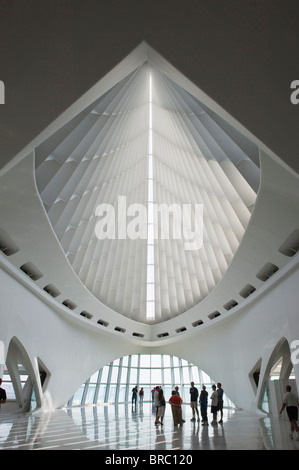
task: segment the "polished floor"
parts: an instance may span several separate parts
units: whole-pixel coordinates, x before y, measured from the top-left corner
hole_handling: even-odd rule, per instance
[[[281,419],[255,416],[241,410],[225,409],[223,425],[211,426],[202,426],[201,422],[191,423],[191,408],[185,404],[184,411],[185,422],[183,426],[174,427],[171,414],[170,406],[167,405],[163,426],[154,424],[154,411],[151,403],[144,403],[143,406],[137,405],[136,409],[129,404],[88,406],[61,409],[53,412],[32,415],[21,413],[8,404],[2,406],[0,413],[0,450],[77,450],[128,451],[145,450],[149,451],[204,450],[299,450],[299,441],[291,440],[288,435],[289,425],[285,418]]]

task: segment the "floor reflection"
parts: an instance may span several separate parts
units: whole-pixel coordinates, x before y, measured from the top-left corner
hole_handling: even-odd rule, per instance
[[[25,415],[19,412],[10,413],[5,411],[3,406],[0,415],[0,450],[11,450],[70,449],[86,450],[90,449],[126,451],[131,450],[240,450],[270,450],[274,449],[299,450],[299,442],[288,439],[289,423],[283,419],[266,417],[262,418],[248,414],[243,411],[228,409],[224,410],[224,420],[223,425],[211,426],[202,426],[200,422],[189,422],[192,416],[190,406],[184,405],[184,411],[185,425],[174,427],[170,408],[167,404],[163,426],[154,424],[155,418],[155,409],[152,404],[146,402],[141,406],[128,404],[91,406],[68,408],[49,413],[30,415]]]

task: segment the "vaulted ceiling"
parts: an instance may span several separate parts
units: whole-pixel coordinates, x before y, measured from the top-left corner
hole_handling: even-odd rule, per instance
[[[154,52],[145,42],[140,47],[144,62],[91,103],[87,103],[72,119],[35,148],[35,172],[38,189],[49,218],[68,260],[81,281],[93,295],[117,312],[141,322],[161,322],[176,316],[197,304],[217,285],[230,264],[246,229],[255,202],[260,176],[258,162],[253,153],[253,144],[184,88],[167,75],[167,64],[163,60],[163,72],[159,68],[159,59],[157,54],[153,65],[149,59]],[[174,233],[172,212],[157,215],[153,227],[158,229],[153,239],[148,235],[150,212],[155,208],[172,210],[174,206],[182,212],[175,217],[181,228],[180,233]],[[195,220],[189,222],[189,238],[196,233],[197,245],[188,247],[182,213],[188,209]],[[169,232],[163,234],[161,228],[168,217]],[[96,228],[105,226],[106,232],[99,236]],[[134,226],[134,233],[130,234],[130,224]],[[120,219],[126,228],[119,227]],[[106,233],[109,228],[113,233]]]

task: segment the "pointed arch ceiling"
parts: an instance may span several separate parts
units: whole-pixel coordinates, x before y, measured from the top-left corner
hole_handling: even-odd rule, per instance
[[[82,282],[96,298],[120,314],[144,323],[165,321],[186,311],[206,297],[222,278],[239,246],[250,217],[259,185],[258,151],[251,142],[183,86],[184,79],[176,81],[172,71],[168,75],[166,61],[160,68],[157,60],[150,61],[147,45],[143,61],[91,102],[86,104],[58,130],[35,149],[35,171],[37,187],[52,226],[71,266]],[[125,197],[126,208],[138,203],[149,210],[149,203],[173,205],[201,204],[203,208],[203,245],[198,249],[186,250],[183,238],[156,239],[150,242],[148,237],[133,239],[128,236],[99,239],[95,230],[99,219],[97,208],[106,204],[113,208],[116,222],[124,215],[119,204],[120,196]],[[149,227],[149,217],[147,212],[147,230]]]

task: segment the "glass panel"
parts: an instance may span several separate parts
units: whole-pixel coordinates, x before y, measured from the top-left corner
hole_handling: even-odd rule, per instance
[[[97,402],[98,403],[104,403],[106,387],[106,384],[104,384],[100,386],[99,391]]]
[[[111,383],[117,383],[118,375],[119,368],[117,367],[113,367],[111,377]]]
[[[148,245],[147,248],[147,262],[149,265],[154,264],[154,245]]]
[[[147,300],[148,302],[156,300],[155,299],[155,285],[153,284],[147,284]],[[150,268],[150,266],[147,267]]]
[[[128,366],[128,364],[129,356],[125,356],[124,358],[123,356],[123,360],[122,365],[124,366]]]
[[[173,357],[173,363],[174,367],[178,367],[179,365],[179,361],[177,357]]]
[[[199,376],[198,369],[196,366],[192,366],[191,371],[192,369],[192,374],[193,380],[194,382],[199,384],[200,382]]]
[[[107,383],[108,378],[109,366],[104,366],[101,379],[101,383]]]
[[[137,383],[137,369],[133,368],[132,370],[131,368],[130,379],[130,384],[132,385],[136,385]]]
[[[183,370],[183,379],[184,383],[190,383],[189,371],[188,367],[184,367]]]
[[[154,265],[150,264],[147,267],[147,280],[148,284],[153,283],[154,283],[155,279],[155,274]],[[153,300],[151,297],[150,299],[148,294],[147,299],[148,301]],[[153,288],[154,290],[154,285]],[[148,293],[149,295],[149,290]]]
[[[87,392],[86,399],[85,403],[88,404],[92,404],[94,399],[95,387],[95,385],[89,385],[88,391]]]
[[[150,383],[151,374],[151,370],[149,369],[140,369],[139,383]]]
[[[141,355],[140,358],[140,367],[150,367],[151,365],[151,355]]]
[[[161,385],[162,381],[161,373],[161,369],[152,369],[151,372],[151,382],[152,384]]]
[[[170,360],[170,356],[166,355],[163,355],[164,368],[165,367],[170,367],[171,365]]]
[[[90,379],[90,383],[97,383],[98,377],[98,371],[96,372],[92,375]]]
[[[155,314],[155,302],[153,301],[151,302],[147,302],[146,305],[146,314],[148,318],[154,318]]]
[[[128,369],[126,368],[122,368],[121,373],[120,383],[125,384],[127,381],[127,373]]]
[[[148,224],[148,245],[150,245],[154,244],[154,225],[152,224]]]
[[[119,402],[125,402],[125,396],[126,390],[126,386],[121,385],[119,391],[119,399],[118,397]]]
[[[171,373],[171,369],[164,369],[164,383],[167,384],[172,384]]]
[[[175,383],[176,385],[180,384],[181,380],[180,382],[180,377],[179,370],[180,369],[176,368],[174,370],[174,377]]]
[[[115,402],[116,386],[117,385],[110,385],[109,395],[108,400],[108,402],[114,403]]]
[[[131,367],[137,367],[138,365],[138,355],[132,355],[131,360]]]
[[[161,369],[161,355],[152,355],[151,358],[151,367],[160,367]]]

